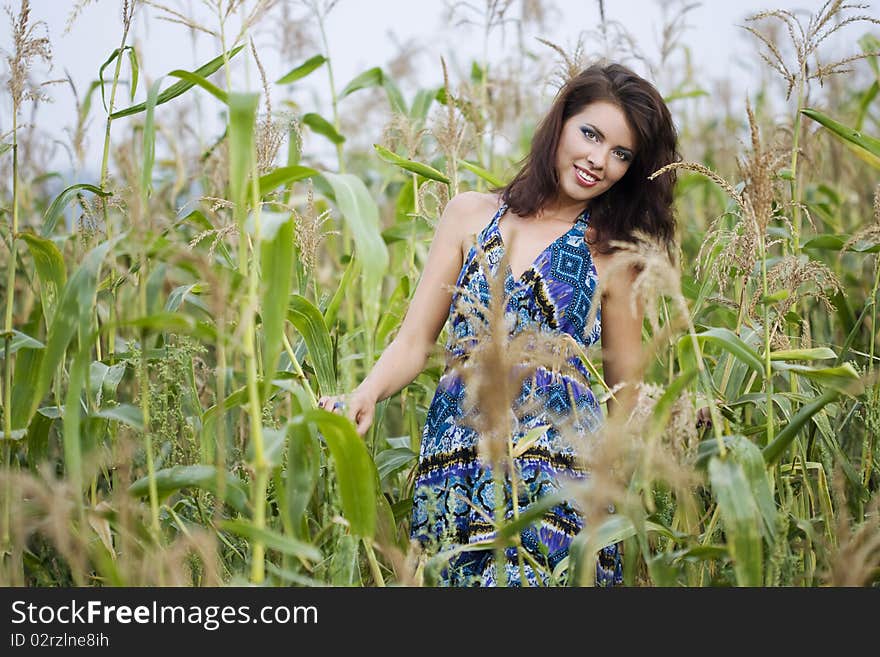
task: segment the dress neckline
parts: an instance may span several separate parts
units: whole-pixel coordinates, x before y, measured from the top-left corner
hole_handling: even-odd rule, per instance
[[[506,271],[506,275],[513,280],[515,284],[520,283],[524,276],[530,271],[534,269],[545,253],[558,243],[566,238],[577,229],[581,230],[582,235],[588,224],[589,216],[589,209],[585,208],[577,217],[569,229],[552,241],[534,258],[529,266],[518,276],[514,278],[512,269],[508,260]],[[494,222],[494,230],[497,232],[499,244],[503,254],[507,253],[507,248],[502,235],[499,222],[501,218],[506,212],[509,204],[503,203],[495,215]]]

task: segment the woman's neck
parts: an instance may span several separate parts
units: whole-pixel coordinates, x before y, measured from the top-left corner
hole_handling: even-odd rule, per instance
[[[570,223],[574,223],[577,217],[582,213],[586,206],[585,202],[572,199],[560,199],[558,198],[547,202],[536,214],[536,217],[540,219],[547,218],[557,219],[561,221],[566,221]]]

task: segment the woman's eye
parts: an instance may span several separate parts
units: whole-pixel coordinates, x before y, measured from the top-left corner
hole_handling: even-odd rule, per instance
[[[595,140],[597,139],[597,136],[595,132],[589,128],[585,127],[582,127],[581,130],[582,132],[588,139]]]
[[[629,160],[629,156],[626,152],[622,151],[614,151],[615,156],[619,158],[619,159],[623,161],[627,161]]]

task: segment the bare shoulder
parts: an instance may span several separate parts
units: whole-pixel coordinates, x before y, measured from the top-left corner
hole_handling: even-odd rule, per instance
[[[500,206],[500,197],[496,194],[473,191],[465,191],[454,196],[447,204],[443,213],[443,220],[451,221],[462,229],[462,235],[480,231],[489,221],[494,213]]]
[[[474,191],[465,191],[454,196],[447,204],[440,219],[440,225],[437,229],[454,236],[464,258],[474,238],[489,222],[501,204],[499,195]]]

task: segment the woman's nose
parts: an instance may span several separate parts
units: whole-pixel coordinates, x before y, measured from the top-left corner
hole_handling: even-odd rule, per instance
[[[610,150],[605,144],[594,144],[586,156],[591,169],[595,171],[599,171],[603,170],[608,160],[610,154]]]

